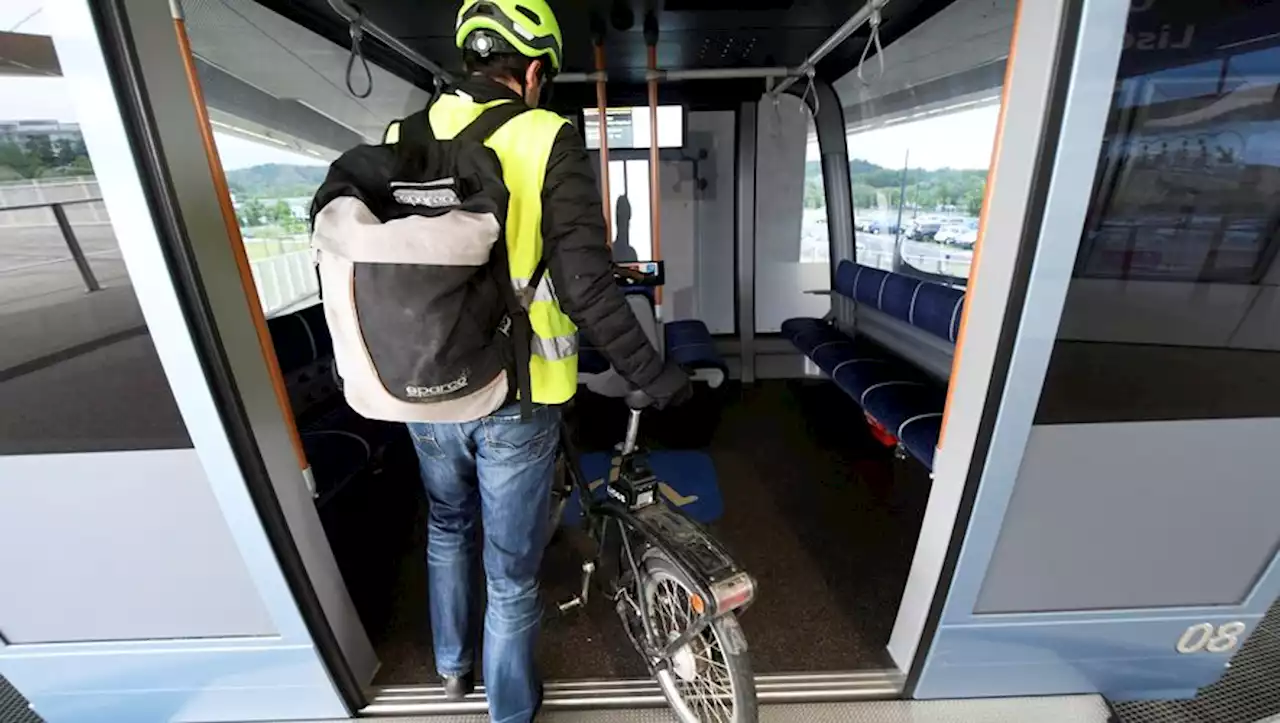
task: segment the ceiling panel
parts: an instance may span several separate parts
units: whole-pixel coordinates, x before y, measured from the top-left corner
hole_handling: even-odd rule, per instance
[[[860,3],[847,0],[739,0],[733,4],[717,0],[674,0],[660,5],[658,63],[665,69],[685,68],[799,65],[807,55],[852,15]],[[642,28],[645,3],[638,0],[551,0],[565,36],[565,70],[593,71],[591,19],[594,15],[608,26],[605,45],[611,95],[632,96],[636,82],[642,78],[647,58]],[[448,68],[457,70],[460,60],[452,38],[457,4],[456,0],[362,0],[361,7],[373,21],[417,51]],[[346,26],[324,0],[257,0],[261,3],[335,41],[345,44]],[[887,45],[949,4],[952,0],[891,0],[883,12],[882,42]],[[857,61],[869,37],[865,28],[838,47],[818,68],[819,76],[833,80],[845,74]],[[694,89],[694,83],[673,92],[686,95],[689,101],[707,101],[706,90],[724,106],[740,100],[727,94],[748,86],[757,98],[764,85],[758,81],[747,85],[732,83]],[[390,69],[424,84],[429,81],[383,47],[368,51]],[[558,98],[591,99],[595,91],[578,87],[557,87]]]
[[[344,80],[349,51],[250,0],[185,0],[184,9],[193,52],[201,61],[289,106],[301,108],[370,140],[380,138],[387,123],[425,105],[428,95],[408,81],[371,63],[373,91],[368,98],[358,99],[348,91]],[[366,80],[359,70],[353,84],[362,89]],[[214,107],[219,106],[219,98],[212,94],[207,101]],[[281,117],[282,126],[289,120]]]

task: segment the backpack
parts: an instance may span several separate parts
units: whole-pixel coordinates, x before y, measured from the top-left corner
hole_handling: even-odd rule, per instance
[[[516,292],[510,274],[504,228],[508,196],[497,155],[483,144],[495,130],[529,108],[516,102],[490,107],[450,141],[435,138],[425,109],[402,120],[397,143],[353,148],[333,163],[312,204],[313,246],[317,251],[326,316],[335,339],[335,357],[349,405],[366,417],[391,421],[469,421],[484,417],[510,401],[513,386],[519,393],[522,416],[527,419],[532,409],[529,369],[532,333],[527,309],[546,269],[545,257],[538,265],[527,287]]]

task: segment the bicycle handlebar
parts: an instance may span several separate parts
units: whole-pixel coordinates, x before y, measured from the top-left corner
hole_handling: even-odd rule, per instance
[[[627,393],[625,400],[628,408],[634,411],[638,411],[649,407],[654,401],[652,397],[642,390],[636,389]]]

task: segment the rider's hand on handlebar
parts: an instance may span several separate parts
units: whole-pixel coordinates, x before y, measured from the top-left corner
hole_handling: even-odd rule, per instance
[[[649,385],[643,391],[653,399],[653,405],[659,409],[682,404],[692,398],[693,392],[691,381],[687,373],[677,365],[671,362],[667,362],[662,373]]]

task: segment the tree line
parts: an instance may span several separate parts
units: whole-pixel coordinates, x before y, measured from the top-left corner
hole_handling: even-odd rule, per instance
[[[288,203],[282,200],[278,200],[274,203],[264,203],[262,199],[252,198],[242,203],[238,203],[236,210],[237,220],[240,226],[244,228],[267,226],[277,227],[289,233],[305,233],[307,229],[307,222],[296,217]]]
[[[84,141],[81,137],[52,139],[47,135],[32,135],[23,142],[12,140],[0,141],[0,180],[36,179],[41,178],[92,175],[93,170]]]
[[[904,207],[928,210],[953,209],[975,216],[980,212],[987,175],[987,169],[949,169],[926,170],[921,168],[910,168],[906,171]],[[861,159],[850,160],[850,176],[855,209],[897,208],[902,200],[903,170],[885,168]],[[806,169],[804,204],[806,208],[817,209],[825,206],[821,168],[818,162],[807,162]]]

